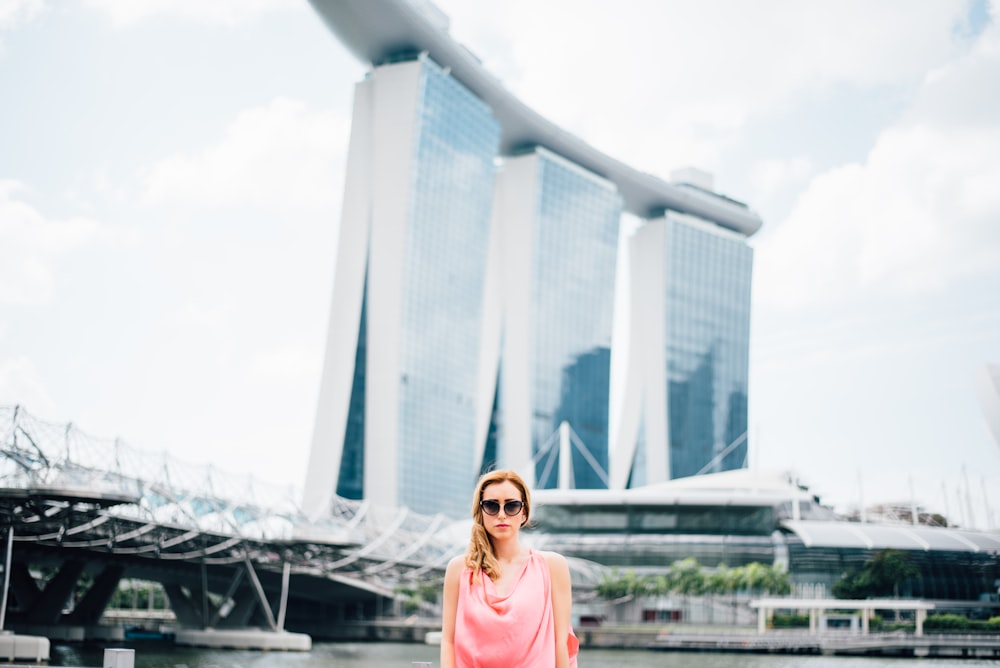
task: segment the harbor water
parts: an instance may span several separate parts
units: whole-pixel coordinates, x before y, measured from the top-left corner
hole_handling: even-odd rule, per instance
[[[177,647],[161,643],[126,645],[135,649],[135,668],[410,668],[412,661],[427,661],[438,667],[438,648],[431,645],[391,643],[315,643],[311,652],[299,653],[221,650],[206,650]],[[917,659],[751,654],[668,652],[649,650],[607,650],[590,649],[580,652],[579,668],[691,668],[860,668],[899,668],[916,663],[927,668],[970,668],[974,666],[1000,666],[1000,661],[989,659]],[[103,648],[57,645],[52,647],[51,666],[102,667]]]

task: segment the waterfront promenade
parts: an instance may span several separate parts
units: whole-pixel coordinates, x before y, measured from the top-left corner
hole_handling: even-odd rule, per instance
[[[749,627],[674,625],[585,627],[576,630],[583,649],[639,649],[682,652],[703,652],[861,656],[984,658],[1000,659],[1000,634],[928,634],[921,636],[901,632],[862,634],[834,631],[813,635],[806,630],[771,631],[763,635]]]
[[[604,624],[574,628],[583,649],[644,650],[692,652],[858,656],[982,658],[1000,659],[1000,634],[933,633],[920,636],[902,631],[883,633],[857,633],[844,629],[815,633],[807,629],[773,629],[761,634],[756,626],[705,624]],[[441,630],[439,620],[425,617],[412,617],[405,619],[340,622],[324,635],[336,642],[370,642],[423,644]],[[134,624],[136,611],[108,611],[105,620]],[[168,629],[172,625],[169,610],[144,620]]]

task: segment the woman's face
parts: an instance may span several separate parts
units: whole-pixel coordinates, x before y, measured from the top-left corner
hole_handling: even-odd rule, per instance
[[[511,502],[524,502],[519,489],[512,482],[504,480],[490,485],[483,490],[482,501],[486,502],[487,508],[496,508],[495,504],[499,504],[497,515],[490,515],[483,509],[482,518],[485,529],[490,536],[497,539],[516,537],[525,520],[523,505],[514,513],[508,513],[506,506]]]

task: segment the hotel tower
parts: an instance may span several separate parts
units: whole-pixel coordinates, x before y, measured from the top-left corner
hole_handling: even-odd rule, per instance
[[[314,517],[328,513],[336,496],[465,517],[475,479],[488,468],[516,468],[534,487],[621,488],[745,466],[747,414],[747,359],[752,252],[746,241],[762,224],[747,206],[714,193],[709,176],[693,171],[681,182],[668,182],[630,168],[553,125],[517,100],[463,47],[448,36],[448,18],[428,2],[409,0],[312,0],[317,12],[346,47],[372,69],[356,86],[328,335],[303,505]],[[617,266],[621,222],[626,218],[639,228],[627,241],[627,272]],[[627,323],[628,335],[612,340],[616,322]],[[627,276],[628,290],[615,281]]]

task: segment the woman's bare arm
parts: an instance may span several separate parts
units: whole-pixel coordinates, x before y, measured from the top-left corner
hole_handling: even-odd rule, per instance
[[[442,635],[440,649],[440,668],[454,668],[455,664],[454,641],[456,616],[459,590],[459,580],[465,565],[465,559],[464,555],[452,559],[447,567],[443,589],[442,622]]]
[[[568,641],[571,622],[572,594],[571,589],[571,579],[568,565],[564,557],[556,553],[546,551],[544,555],[548,564],[550,572],[552,604],[553,608],[556,658],[556,668],[569,668],[569,659]]]

